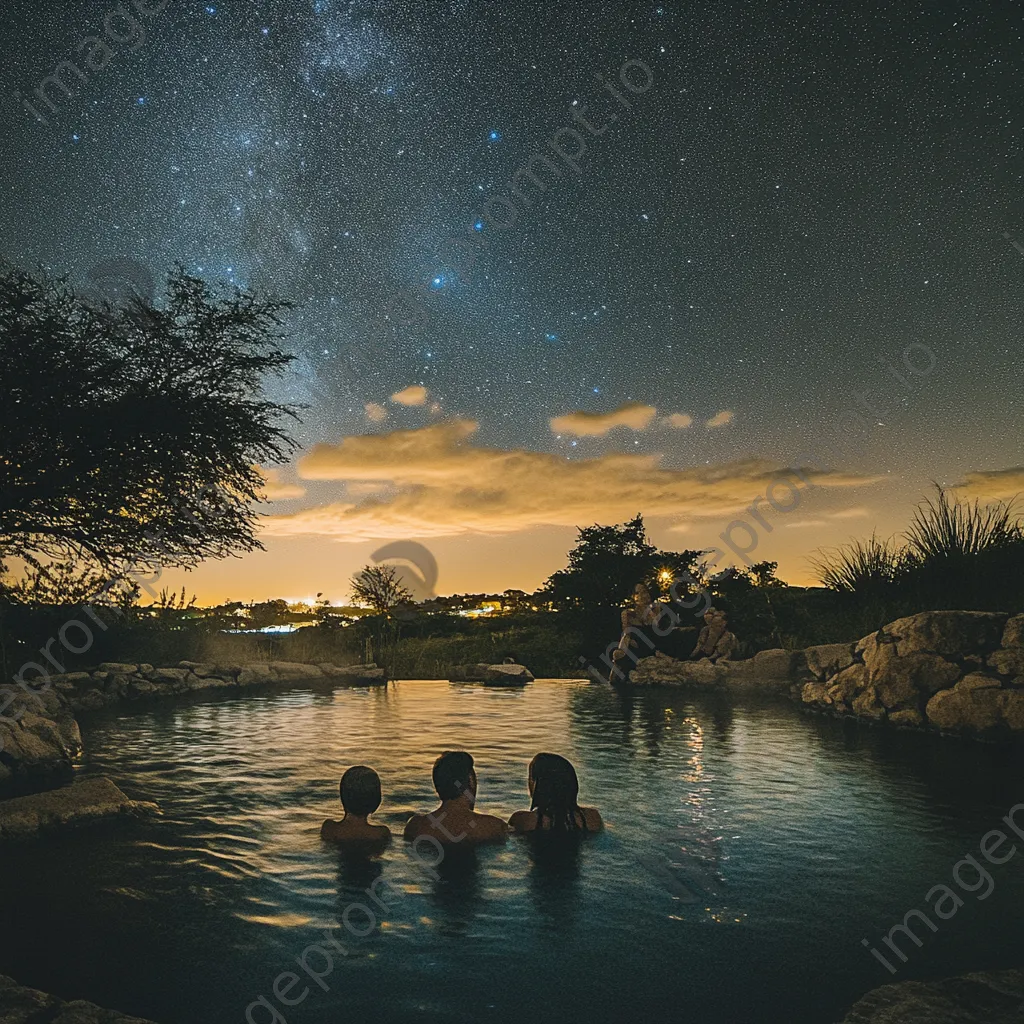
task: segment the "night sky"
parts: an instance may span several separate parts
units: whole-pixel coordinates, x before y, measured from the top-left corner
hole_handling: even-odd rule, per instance
[[[1020,3],[600,2],[198,2],[141,0],[130,22],[109,3],[7,0],[0,22],[3,37],[0,256],[86,282],[97,266],[145,291],[177,261],[198,276],[294,299],[288,346],[299,358],[273,398],[304,404],[300,458],[273,478],[267,554],[201,569],[188,580],[202,599],[345,594],[347,576],[385,540],[421,539],[438,554],[441,591],[535,586],[562,563],[575,526],[645,513],[659,544],[702,547],[764,490],[774,470],[799,462],[824,467],[820,488],[760,541],[756,557],[779,558],[785,578],[807,580],[806,554],[854,535],[896,532],[933,479],[988,499],[1023,491],[1021,338],[1024,285],[1022,11]],[[74,95],[49,88],[50,107],[32,93],[62,60],[75,60],[86,81],[63,69]],[[534,158],[542,189],[514,175]]]

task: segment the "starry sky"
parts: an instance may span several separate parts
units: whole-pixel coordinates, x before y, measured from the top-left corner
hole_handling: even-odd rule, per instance
[[[304,406],[296,461],[269,476],[265,553],[202,567],[185,580],[203,601],[347,593],[347,577],[382,544],[402,538],[426,543],[438,558],[440,592],[535,587],[563,563],[576,526],[646,514],[655,541],[668,548],[721,546],[716,539],[789,466],[815,466],[817,487],[758,533],[755,558],[779,559],[785,579],[809,581],[808,554],[855,536],[896,533],[933,480],[985,499],[1023,492],[1021,336],[1024,284],[1022,12],[1021,3],[805,2],[498,2],[494,0],[280,0],[72,2],[7,1],[0,16],[5,59],[0,71],[0,256],[69,276],[77,285],[156,292],[176,261],[201,278],[293,299],[287,346],[298,358],[271,396]],[[73,90],[35,93],[55,70]]]

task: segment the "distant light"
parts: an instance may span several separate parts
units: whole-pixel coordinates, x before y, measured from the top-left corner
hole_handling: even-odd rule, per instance
[[[496,130],[492,130],[489,134],[488,138],[491,142],[495,142],[500,141],[502,136],[500,132]]]
[[[482,232],[484,229],[484,222],[479,220],[474,223],[473,227],[476,232]]]

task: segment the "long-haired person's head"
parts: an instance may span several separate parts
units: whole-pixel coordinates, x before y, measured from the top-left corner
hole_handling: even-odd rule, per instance
[[[461,796],[465,796],[471,805],[475,802],[477,779],[472,756],[466,751],[446,751],[439,756],[433,765],[432,778],[436,792],[442,801],[456,799]]]
[[[346,813],[361,817],[365,817],[377,810],[382,800],[381,781],[376,771],[366,766],[359,765],[351,767],[343,774],[340,784],[340,799]]]
[[[574,830],[586,826],[585,818],[578,804],[579,782],[574,766],[561,755],[549,753],[538,753],[529,765],[529,785],[532,798],[531,809],[539,813],[541,825],[548,821],[552,830]]]

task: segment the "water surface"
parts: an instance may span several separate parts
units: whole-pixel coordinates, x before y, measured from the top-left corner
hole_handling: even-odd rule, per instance
[[[866,990],[893,979],[860,943],[878,939],[936,884],[951,883],[953,865],[1024,796],[1020,757],[996,749],[876,731],[804,716],[788,705],[739,704],[659,690],[629,697],[586,682],[540,681],[521,692],[438,682],[399,682],[384,690],[302,688],[260,696],[202,698],[99,713],[84,721],[88,772],[110,775],[131,797],[159,802],[165,814],[153,822],[105,827],[5,852],[0,887],[7,925],[0,933],[0,972],[66,996],[80,996],[166,1024],[242,1023],[251,1003],[254,1022],[564,1020],[829,1023]],[[350,763],[371,763],[382,775],[385,800],[379,818],[399,834],[409,813],[433,806],[429,767],[436,753],[455,746],[473,752],[480,777],[479,807],[504,816],[526,805],[526,763],[539,750],[562,752],[579,768],[585,801],[601,808],[609,828],[558,857],[523,840],[452,857],[432,872],[398,838],[378,863],[347,863],[317,836],[323,818],[338,815],[337,778]],[[1024,905],[1024,841],[1015,859],[991,870],[996,889],[985,902],[964,893],[965,906],[900,967],[899,978],[930,978],[969,969],[1019,965]],[[307,977],[284,996],[308,995],[296,1006],[284,1007],[272,987],[328,929],[346,947],[320,988]],[[390,906],[386,912],[365,895],[372,885]],[[365,938],[340,931],[345,916]],[[327,970],[315,950],[306,964]]]

